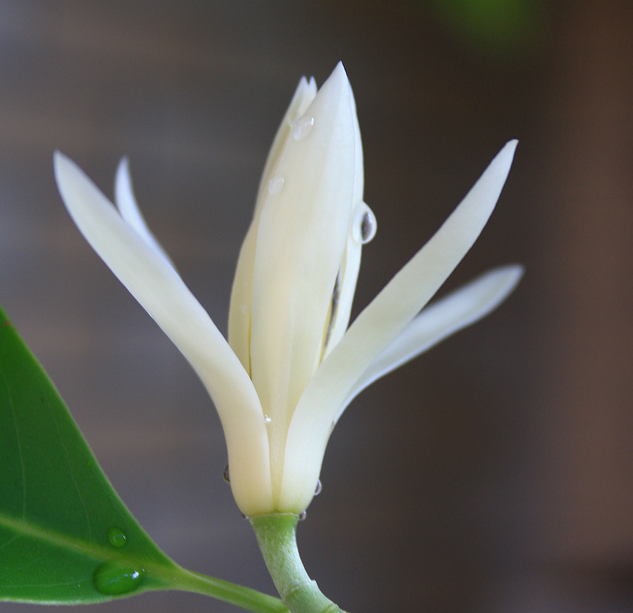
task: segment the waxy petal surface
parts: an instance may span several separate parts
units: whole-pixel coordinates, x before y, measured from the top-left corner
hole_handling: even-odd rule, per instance
[[[253,292],[253,284],[258,227],[262,208],[268,194],[270,181],[276,170],[282,152],[286,143],[292,136],[293,122],[303,114],[318,92],[313,78],[308,82],[304,76],[300,81],[296,91],[274,139],[261,179],[252,222],[241,248],[232,288],[229,313],[228,341],[250,376],[251,370],[250,348]]]

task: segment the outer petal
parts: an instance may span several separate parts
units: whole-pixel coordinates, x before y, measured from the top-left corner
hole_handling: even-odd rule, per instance
[[[110,202],[75,164],[61,153],[55,152],[55,174],[59,190],[71,216],[84,236],[99,255],[177,346],[194,368],[212,397],[221,419],[227,442],[233,491],[242,512],[253,514],[271,506],[271,493],[268,444],[263,414],[253,385],[237,358],[208,315],[167,261],[156,253],[118,214]]]
[[[300,81],[289,107],[284,117],[273,142],[263,173],[258,192],[253,219],[241,248],[233,284],[230,303],[228,335],[230,345],[238,356],[244,367],[250,373],[250,342],[253,282],[257,233],[262,206],[268,194],[270,180],[275,172],[281,154],[287,141],[291,136],[294,121],[303,114],[316,95],[316,84],[313,78],[308,82],[304,76]]]
[[[174,267],[169,257],[148,227],[142,214],[138,206],[133,190],[129,167],[129,163],[127,158],[123,158],[120,162],[116,172],[115,185],[115,203],[122,217],[129,226],[133,228],[136,232],[144,241],[150,247]]]
[[[462,287],[423,309],[374,360],[356,383],[340,412],[362,391],[373,382],[421,354],[449,336],[485,317],[502,303],[515,288],[523,274],[523,266],[511,265],[489,271]]]
[[[272,454],[273,490],[281,472],[287,427],[298,399],[320,362],[324,332],[328,323],[333,289],[343,258],[353,212],[356,164],[356,137],[358,129],[352,94],[343,66],[339,64],[317,95],[298,124],[307,128],[305,132],[288,139],[275,171],[283,182],[283,188],[269,193],[262,208],[257,235],[253,297],[251,341],[251,374],[265,413],[270,416],[269,434]]]
[[[296,407],[287,438],[281,501],[282,509],[303,508],[311,501],[312,493],[305,483],[316,483],[328,438],[341,408],[352,392],[357,382],[373,361],[427,303],[465,255],[481,232],[494,208],[508,174],[517,142],[512,140],[498,154],[458,207],[429,241],[395,276],[353,323],[341,341],[326,359],[310,382]]]

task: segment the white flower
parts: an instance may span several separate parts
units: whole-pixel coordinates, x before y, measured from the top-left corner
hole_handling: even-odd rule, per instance
[[[134,200],[126,161],[121,162],[115,179],[116,208],[73,162],[57,151],[55,155],[56,181],[69,213],[90,244],[187,358],[211,395],[220,416],[228,447],[231,486],[239,507],[249,517],[278,511],[298,513],[307,507],[314,494],[328,438],[343,410],[364,387],[449,335],[486,315],[512,291],[522,274],[520,266],[509,266],[492,271],[430,306],[424,308],[475,241],[494,208],[510,168],[517,141],[507,143],[465,198],[428,243],[403,267],[348,328],[362,245],[374,235],[375,218],[363,200],[362,150],[353,94],[341,63],[317,93],[315,82],[302,79],[275,139],[263,175],[252,222],[241,251],[231,298],[228,343],[183,281],[147,227]]]

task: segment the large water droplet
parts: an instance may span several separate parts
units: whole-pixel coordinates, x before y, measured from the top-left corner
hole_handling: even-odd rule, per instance
[[[364,244],[370,242],[375,236],[377,229],[377,222],[374,214],[366,203],[362,202],[355,208],[353,221],[352,234],[355,241]]]
[[[114,561],[107,561],[100,565],[95,571],[93,575],[93,582],[96,590],[105,595],[114,596],[128,594],[138,589],[142,585],[144,571],[140,568],[122,566]]]
[[[108,539],[110,543],[113,547],[120,548],[124,547],[127,542],[127,536],[123,530],[117,527],[110,527],[108,531]]]
[[[224,480],[228,483],[230,483],[229,466],[227,463],[223,471],[223,476]]]
[[[298,119],[293,125],[293,132],[292,132],[294,140],[302,140],[308,137],[312,131],[313,126],[315,121],[314,117],[310,116],[305,116]]]
[[[285,183],[285,179],[280,175],[274,175],[269,181],[268,188],[269,194],[273,195],[279,193],[283,190]]]

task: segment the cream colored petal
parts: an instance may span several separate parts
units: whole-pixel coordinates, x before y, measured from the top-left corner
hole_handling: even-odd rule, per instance
[[[343,336],[348,326],[356,284],[359,272],[361,260],[361,244],[355,240],[350,232],[346,244],[343,260],[335,285],[335,291],[332,297],[330,314],[326,320],[326,328],[324,332],[324,340],[321,358],[322,361],[338,343]]]
[[[362,375],[344,404],[341,411],[363,390],[376,380],[418,356],[449,336],[485,317],[500,305],[515,288],[523,274],[523,266],[511,265],[495,269],[486,273],[423,309],[374,360]]]
[[[269,193],[261,210],[256,247],[251,338],[251,375],[265,412],[270,416],[269,434],[271,442],[273,482],[280,473],[287,425],[302,391],[317,367],[321,357],[323,337],[336,278],[342,261],[352,216],[356,166],[356,140],[357,122],[351,89],[343,67],[339,64],[298,123],[307,129],[289,138],[280,156],[275,174],[284,179],[283,189]]]
[[[122,158],[117,169],[115,180],[115,203],[121,215],[127,224],[134,229],[139,236],[143,239],[145,243],[168,262],[173,267],[171,260],[158,241],[148,227],[138,205],[134,195],[129,166],[128,158]]]
[[[323,455],[331,430],[342,407],[362,374],[385,348],[428,302],[468,251],[481,232],[494,208],[508,174],[517,142],[512,140],[503,148],[457,208],[428,242],[395,276],[353,323],[344,337],[322,364],[308,385],[297,406],[288,432],[285,456],[281,502],[282,508],[297,508],[309,503],[311,495],[304,482],[317,482]]]
[[[275,174],[279,159],[285,148],[286,144],[291,137],[292,132],[296,125],[296,121],[302,116],[317,95],[317,84],[312,76],[309,81],[304,77],[302,77],[275,136],[262,173],[255,206],[254,217],[257,215],[268,193],[270,178]]]
[[[254,507],[270,505],[271,495],[268,441],[261,407],[251,381],[237,358],[208,315],[171,266],[150,247],[121,217],[110,202],[75,164],[61,153],[56,152],[54,161],[57,184],[67,209],[81,232],[98,254],[176,345],[194,368],[212,397],[221,419],[227,442],[233,489],[237,502],[245,513],[253,513]]]
[[[333,304],[332,315],[325,332],[326,341],[321,359],[325,358],[338,343],[343,336],[348,326],[360,267],[363,242],[362,231],[363,218],[368,208],[363,201],[364,179],[363,153],[359,126],[357,120],[354,125],[355,129],[355,158],[354,189],[352,199],[354,207],[343,260],[337,280],[337,289],[336,304]],[[356,116],[356,106],[352,97],[354,116]],[[375,224],[375,219],[370,211],[369,213]]]
[[[250,337],[252,306],[252,299],[255,252],[258,228],[261,209],[268,193],[270,180],[274,172],[286,142],[290,138],[294,120],[303,114],[316,95],[316,84],[313,78],[308,82],[304,76],[300,82],[274,139],[263,173],[258,192],[253,219],[241,248],[233,284],[230,303],[228,333],[229,343],[238,356],[245,369],[250,373]]]

